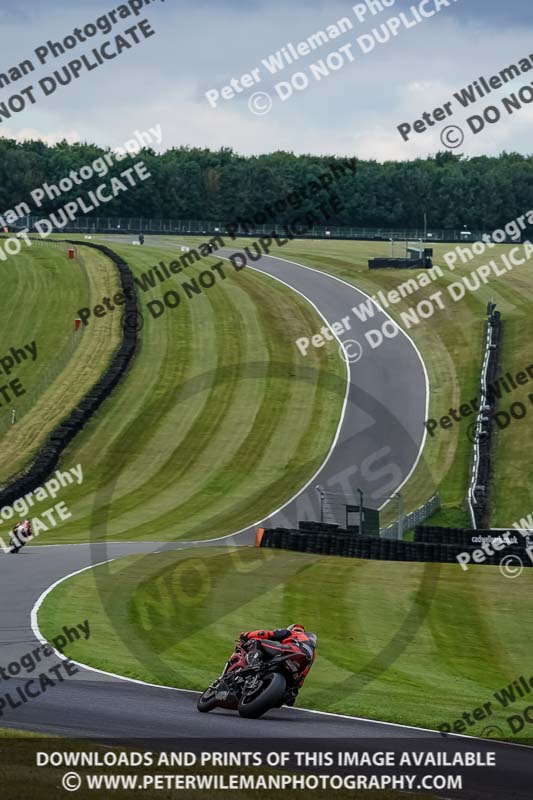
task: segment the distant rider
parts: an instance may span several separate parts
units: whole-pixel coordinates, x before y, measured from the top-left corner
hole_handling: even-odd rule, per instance
[[[33,536],[33,531],[31,522],[28,520],[18,523],[13,529],[11,539],[12,553],[17,554]]]
[[[302,652],[307,656],[308,664],[300,674],[296,676],[296,686],[288,689],[288,698],[284,701],[285,705],[293,706],[300,689],[303,685],[316,656],[317,637],[314,633],[306,632],[303,625],[291,624],[288,628],[271,630],[259,630],[241,633],[240,638],[243,643],[259,639],[265,651],[271,651],[273,655],[278,655],[282,652]]]

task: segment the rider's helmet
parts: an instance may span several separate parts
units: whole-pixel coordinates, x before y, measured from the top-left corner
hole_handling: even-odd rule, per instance
[[[292,624],[288,626],[288,630],[292,632],[293,633],[305,633],[305,629],[303,625],[297,624]]]
[[[13,529],[14,533],[18,533],[19,536],[23,537],[24,540],[29,540],[33,535],[32,531],[31,522],[25,519],[24,521],[17,523]]]

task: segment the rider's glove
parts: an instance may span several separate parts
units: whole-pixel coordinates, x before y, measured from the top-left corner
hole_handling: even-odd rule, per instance
[[[242,643],[245,643],[249,641],[248,639],[248,635],[246,632],[242,632],[239,638]]]

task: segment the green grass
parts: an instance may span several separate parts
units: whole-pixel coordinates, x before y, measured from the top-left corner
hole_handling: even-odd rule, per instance
[[[434,316],[407,331],[420,350],[427,368],[431,387],[430,416],[437,419],[448,414],[448,410],[478,397],[487,301],[496,302],[504,320],[502,371],[518,372],[533,363],[533,317],[530,312],[533,289],[533,275],[530,262],[501,277],[493,276],[488,284],[454,304],[445,288],[480,266],[510,250],[509,246],[497,246],[467,264],[459,264],[453,272],[445,266],[444,256],[454,245],[434,244],[434,263],[443,269],[444,276],[386,310],[403,327],[400,314],[437,291],[444,291],[445,311],[437,310]],[[429,437],[419,467],[403,490],[406,510],[412,510],[425,501],[437,487],[444,505],[444,514],[439,520],[452,519],[454,525],[469,525],[465,504],[472,456],[472,446],[467,436],[468,419],[448,430],[439,430],[433,438]],[[533,431],[533,410],[527,396],[533,388],[528,384],[500,403],[503,410],[518,399],[530,408],[528,418],[496,433],[494,451],[494,477],[492,487],[492,524],[496,526],[510,525],[533,509],[533,462],[529,457],[529,447]],[[322,241],[298,240],[279,248],[275,247],[271,254],[314,267],[344,280],[371,295],[381,290],[386,293],[418,273],[392,270],[369,271],[368,258],[390,255],[390,243],[384,242]],[[250,240],[239,240],[231,246],[241,250]],[[399,242],[395,255],[402,255]]]
[[[43,443],[50,432],[96,382],[109,362],[119,342],[120,318],[103,320],[100,326],[75,333],[74,322],[79,308],[98,302],[103,295],[116,292],[119,286],[116,270],[109,261],[96,252],[83,251],[83,262],[68,260],[66,247],[36,243],[0,265],[0,281],[2,288],[0,295],[0,356],[8,354],[13,347],[19,350],[35,340],[37,347],[37,360],[25,360],[8,376],[0,375],[0,386],[14,379],[20,379],[26,394],[9,404],[0,403],[0,483],[24,467]],[[17,408],[18,422],[11,427],[11,410]]]
[[[529,298],[533,289],[531,274],[527,265],[498,278],[493,277],[490,283],[456,304],[446,295],[446,311],[438,310],[432,318],[412,327],[408,332],[419,348],[428,370],[431,389],[429,415],[437,419],[447,414],[449,409],[477,397],[483,344],[483,335],[488,299],[496,301],[503,315],[505,325],[502,370],[516,372],[533,363],[530,341],[533,334],[533,321],[529,314]],[[416,508],[438,489],[444,508],[433,520],[436,524],[469,525],[465,499],[470,476],[472,446],[467,435],[468,419],[448,430],[438,430],[434,437],[429,437],[419,466],[403,490],[405,511]],[[389,253],[390,244],[384,242],[315,241],[297,240],[272,253],[315,267],[336,276],[371,294],[394,289],[412,274],[391,270],[369,271],[367,264],[368,258]],[[492,524],[496,526],[508,525],[528,514],[533,506],[533,465],[528,457],[528,446],[532,430],[532,414],[495,435],[494,479],[492,486]],[[411,297],[389,307],[388,312],[401,323],[400,313],[455,281],[486,261],[482,256],[452,272],[444,267],[444,255],[452,246],[436,244],[434,262],[444,270],[444,276]],[[160,257],[176,256],[176,250],[167,250],[166,256],[156,250],[122,245],[112,245],[145,266],[154,265]],[[247,281],[253,273],[244,270],[233,277],[232,287],[249,292]],[[502,409],[515,400],[526,400],[531,387],[525,386],[500,403]],[[320,330],[322,322],[316,317],[308,322],[313,332]],[[492,258],[508,250],[506,246],[497,246],[489,253]],[[184,244],[184,239],[169,237],[164,239],[169,245]],[[172,316],[176,319],[189,311],[181,306]],[[384,516],[384,522],[396,512],[390,505]],[[249,240],[234,242],[235,249],[243,247]],[[187,244],[199,244],[203,239],[189,238]],[[150,293],[150,299],[161,295],[160,289]],[[219,290],[216,286],[209,294],[209,299]],[[213,262],[206,258],[204,266]]]
[[[41,610],[40,624],[50,636],[68,607],[75,618],[89,618],[93,633],[88,646],[74,645],[68,655],[101,668],[159,683],[202,689],[219,673],[235,635],[244,628],[275,625],[301,619],[319,633],[319,657],[301,699],[305,706],[428,727],[455,720],[522,674],[530,677],[527,610],[532,576],[527,570],[517,581],[505,580],[496,568],[478,566],[465,574],[454,566],[362,561],[266,551],[203,549],[121,560],[73,578],[56,589]],[[208,538],[235,530],[271,511],[308,479],[329,448],[338,419],[345,370],[334,347],[313,350],[303,364],[292,342],[318,331],[323,323],[303,300],[269,278],[245,270],[158,320],[145,319],[138,358],[123,383],[68,450],[63,468],[82,462],[87,476],[82,488],[65,492],[74,520],[41,542],[95,539]],[[503,370],[518,371],[530,363],[531,326],[528,316],[531,278],[525,266],[447,308],[409,331],[422,353],[431,379],[431,416],[440,417],[454,407],[477,396],[486,300],[496,300],[505,320]],[[463,423],[428,440],[423,461],[404,491],[407,511],[439,487],[445,508],[434,519],[450,525],[466,521],[464,506],[472,449]],[[528,447],[531,421],[527,419],[496,435],[493,524],[506,524],[528,513],[533,502]],[[367,271],[366,258],[382,253],[386,244],[297,241],[278,254],[325,270],[370,293],[395,288],[406,274]],[[128,258],[136,273],[175,255],[176,250],[110,245]],[[416,294],[417,302],[483,262],[480,258]],[[478,736],[488,722],[506,728],[504,711],[467,730]],[[396,318],[412,304],[406,301],[388,310]],[[214,263],[212,258],[187,271],[190,276]],[[434,262],[441,264],[446,247],[438,245]],[[523,399],[529,387],[524,387],[511,399]]]
[[[61,465],[64,470],[81,462],[85,475],[83,486],[68,488],[61,494],[74,518],[38,539],[39,544],[93,540],[204,539],[231,533],[257,521],[287,501],[315,473],[329,451],[339,420],[346,388],[346,367],[334,343],[313,352],[304,364],[299,358],[293,340],[314,331],[319,320],[313,307],[286,287],[270,278],[249,271],[232,274],[209,290],[154,320],[146,310],[147,302],[178,286],[181,275],[141,297],[145,320],[138,353],[125,378],[64,454]],[[136,275],[175,256],[177,251],[113,245],[113,249],[126,257]],[[101,331],[120,318],[120,310],[90,322],[87,332]],[[189,279],[216,262],[212,257],[186,272]]]
[[[533,572],[527,570],[517,581],[505,580],[496,567],[475,567],[464,573],[458,566],[367,561],[262,550],[213,548],[125,558],[83,573],[62,583],[47,599],[39,612],[39,624],[45,636],[52,636],[59,625],[65,624],[65,607],[73,620],[88,619],[91,625],[91,639],[71,645],[67,653],[71,658],[110,671],[151,682],[202,690],[220,673],[233,643],[241,630],[285,625],[293,621],[302,622],[318,634],[318,656],[299,701],[302,706],[434,729],[493,699],[492,694],[521,676],[531,677],[531,649],[527,631]],[[513,738],[504,719],[530,703],[525,699],[506,712],[500,706],[491,717],[468,728],[466,732],[478,736],[488,724],[500,725],[508,738]]]

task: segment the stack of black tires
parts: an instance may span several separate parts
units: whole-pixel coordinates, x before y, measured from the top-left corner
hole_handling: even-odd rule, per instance
[[[136,351],[138,340],[138,332],[135,326],[131,327],[126,324],[129,315],[138,313],[137,300],[133,275],[126,262],[106,246],[90,243],[72,242],[67,243],[97,249],[110,259],[116,266],[120,277],[121,289],[125,295],[124,316],[121,344],[104,374],[63,421],[55,428],[27,471],[12,481],[0,493],[0,507],[11,505],[16,500],[41,485],[58,465],[61,454],[113,390],[127,370]]]
[[[431,563],[458,563],[458,555],[466,552],[470,554],[472,564],[476,563],[472,557],[473,553],[481,548],[482,542],[489,538],[497,538],[505,535],[505,531],[480,531],[461,529],[450,529],[418,526],[415,531],[415,540],[410,542],[360,535],[353,531],[348,531],[332,525],[312,524],[304,523],[299,530],[280,528],[265,530],[261,542],[262,547],[363,559]],[[513,531],[503,550],[496,551],[491,555],[485,553],[484,564],[498,565],[504,555],[518,555],[525,566],[533,566],[533,563],[525,551],[529,542],[517,531]]]

